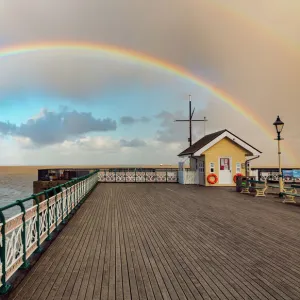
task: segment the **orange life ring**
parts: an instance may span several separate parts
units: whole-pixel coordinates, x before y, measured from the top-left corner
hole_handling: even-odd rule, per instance
[[[233,180],[236,184],[236,181],[238,176],[243,176],[243,174],[239,173],[238,173],[234,175]]]
[[[218,176],[216,174],[212,173],[213,174],[209,174],[207,177],[207,179],[208,183],[213,184],[217,183],[218,181]],[[213,177],[214,179],[214,180],[212,179]]]

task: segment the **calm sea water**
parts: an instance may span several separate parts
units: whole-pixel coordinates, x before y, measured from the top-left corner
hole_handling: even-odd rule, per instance
[[[27,174],[0,174],[0,207],[4,206],[11,203],[16,200],[25,198],[33,194],[33,181],[37,179],[37,175]],[[5,216],[9,217],[21,211],[17,207],[8,210],[5,212]]]

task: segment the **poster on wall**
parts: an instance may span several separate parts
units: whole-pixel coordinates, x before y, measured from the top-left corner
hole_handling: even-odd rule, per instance
[[[286,182],[292,182],[293,180],[293,170],[284,170],[282,171],[283,175],[283,180]]]
[[[293,175],[294,181],[299,183],[300,181],[300,170],[293,170]]]

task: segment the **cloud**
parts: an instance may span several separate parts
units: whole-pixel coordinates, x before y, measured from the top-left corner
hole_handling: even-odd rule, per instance
[[[204,136],[204,134],[209,134],[220,130],[227,129],[258,149],[263,152],[261,158],[254,163],[269,165],[274,164],[276,157],[276,144],[273,139],[273,137],[267,136],[265,134],[261,129],[253,125],[252,122],[246,119],[241,114],[232,114],[231,108],[224,103],[219,103],[215,101],[211,101],[209,105],[204,109],[195,111],[193,119],[201,119],[205,116],[208,120],[205,124],[205,133],[203,122],[193,122],[192,127],[192,141],[193,143]],[[171,144],[180,146],[175,149],[181,149],[177,154],[175,151],[169,152],[177,156],[182,150],[186,149],[189,145],[188,139],[189,135],[189,126],[188,122],[174,122],[175,119],[188,119],[182,111],[163,111],[155,116],[160,122],[160,126],[156,132],[155,140],[163,145]],[[290,159],[283,150],[283,160],[288,164]]]
[[[13,133],[15,132],[17,127],[16,126],[15,124],[12,124],[8,122],[1,122],[0,120],[0,133],[4,135],[8,135]]]
[[[45,109],[39,115],[18,126],[7,123],[0,123],[0,132],[3,134],[21,137],[28,138],[36,145],[46,145],[59,143],[63,142],[69,138],[92,132],[98,132],[115,131],[117,127],[116,123],[117,122],[109,118],[101,119],[94,118],[91,113],[64,110],[60,112],[52,112]]]
[[[78,149],[89,152],[92,151],[108,153],[118,153],[120,150],[120,145],[119,141],[109,136],[84,136],[86,137],[81,137],[74,140],[67,140],[62,143],[62,148],[66,151],[70,151],[71,154],[72,150],[73,149]]]
[[[184,116],[182,111],[178,111],[173,113],[172,112],[162,111],[162,112],[158,114],[155,116],[160,122],[160,129],[157,130],[156,135],[156,139],[159,141],[168,143],[175,142],[183,142],[185,138],[186,139],[187,139],[188,131],[188,122],[175,122],[176,119],[188,119]]]
[[[122,116],[120,119],[120,123],[124,125],[131,125],[135,123],[141,122],[142,123],[147,123],[151,120],[149,118],[145,117],[138,118],[134,118],[130,116]]]
[[[60,146],[60,152],[72,154],[73,150],[89,153],[91,152],[101,154],[113,154],[118,155],[121,153],[128,153],[128,149],[137,149],[149,145],[144,141],[137,138],[130,140],[121,139],[113,138],[109,136],[86,136],[82,137],[72,140],[65,140]],[[49,145],[47,149],[55,149],[56,145]],[[25,142],[21,140],[20,144],[21,145]],[[149,146],[154,145],[150,141]]]
[[[24,164],[45,165],[102,165],[123,164],[127,165],[142,164],[177,164],[178,159],[176,155],[181,151],[181,146],[177,143],[165,143],[149,138],[143,141],[148,145],[145,147],[129,147],[128,144],[134,145],[138,139],[126,140],[124,144],[119,138],[115,138],[108,136],[86,136],[75,139],[65,141],[59,145],[59,151],[56,145],[46,145],[41,152],[37,147],[28,148],[24,148],[24,144],[28,141],[16,139],[13,145],[14,151],[18,156],[18,160]],[[9,164],[13,159],[11,156],[9,160],[4,160],[5,156],[0,156],[0,164]],[[5,149],[9,148],[8,142],[4,142]],[[145,155],[145,153],[151,153],[151,155]]]
[[[144,147],[148,144],[145,141],[138,139],[127,140],[121,139],[120,142],[121,147],[130,147],[135,148],[140,147]]]
[[[1,46],[59,41],[80,41],[114,45],[121,48],[131,49],[178,65],[212,82],[217,87],[232,95],[241,106],[250,108],[249,115],[271,127],[278,113],[284,112],[282,119],[287,122],[284,131],[288,138],[284,140],[298,153],[300,149],[300,139],[298,133],[300,88],[299,84],[300,72],[300,57],[298,49],[300,42],[300,30],[298,13],[300,8],[300,1],[276,0],[265,0],[257,10],[257,1],[237,0],[186,1],[172,0],[172,10],[168,2],[159,0],[147,1],[106,1],[54,0],[43,3],[37,0],[0,1],[0,28]],[[106,96],[117,92],[124,96],[125,101],[137,90],[146,92],[154,87],[159,94],[163,88],[169,91],[165,98],[184,93],[200,94],[203,89],[195,84],[192,92],[188,80],[184,80],[171,73],[161,72],[151,66],[109,53],[94,52],[82,50],[64,50],[35,52],[8,57],[0,57],[0,99],[10,96],[19,99],[21,110],[23,98],[15,95],[28,96],[38,92],[43,96],[55,96],[59,99],[65,98],[75,100],[81,103],[106,98],[112,100]],[[234,132],[241,132],[247,140],[252,140],[266,150],[270,148],[266,138],[254,124],[247,121],[236,111],[219,102],[212,102],[207,111],[208,129],[223,127],[231,127]],[[187,144],[188,130],[188,123],[173,123],[172,117],[178,117],[174,112],[179,108],[174,105],[169,109],[158,101],[157,111],[164,109],[172,111],[173,116],[161,118],[156,138],[167,143],[176,142]],[[64,129],[55,133],[59,137],[53,137],[46,131],[45,140],[62,140],[72,134]],[[201,124],[193,125],[195,138],[201,135]],[[1,123],[2,133],[16,130],[9,125]],[[138,101],[144,110],[150,104],[139,97]],[[23,127],[23,133],[27,136],[32,124]],[[62,129],[52,122],[51,126],[55,129]],[[198,97],[198,103],[202,103],[202,98]],[[168,86],[163,80],[167,77]],[[264,30],[265,25],[271,30]],[[275,154],[273,161],[277,163]]]

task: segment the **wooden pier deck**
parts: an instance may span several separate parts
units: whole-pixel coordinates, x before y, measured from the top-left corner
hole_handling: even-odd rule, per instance
[[[283,204],[274,199],[254,198],[221,188],[212,189],[174,184],[99,184],[95,190],[41,257],[20,284],[14,289],[8,298],[17,300],[80,299],[179,299],[278,299],[300,299],[300,207]]]

